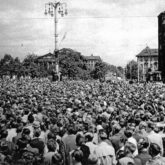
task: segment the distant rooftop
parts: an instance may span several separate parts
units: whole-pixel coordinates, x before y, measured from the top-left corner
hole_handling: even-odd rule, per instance
[[[97,60],[101,61],[101,60],[100,56],[96,56],[90,55],[92,56],[83,56],[88,60]]]
[[[54,55],[53,54],[49,52],[49,53],[46,54],[38,57],[37,59],[41,59],[45,57],[53,57]]]
[[[158,56],[158,49],[151,49],[147,46],[146,48],[142,50],[139,54],[136,55],[136,57],[143,57],[154,56]]]
[[[158,16],[158,17],[162,15],[165,15],[165,11],[161,12]]]

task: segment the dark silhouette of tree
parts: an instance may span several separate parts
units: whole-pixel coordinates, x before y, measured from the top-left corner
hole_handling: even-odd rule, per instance
[[[86,78],[85,74],[88,75],[89,75],[89,71],[87,70],[86,63],[86,59],[81,55],[82,54],[71,49],[61,49],[59,52],[59,61],[61,72],[63,76],[66,76],[70,78],[82,78],[82,80],[84,75],[85,77],[83,78]]]
[[[6,53],[2,59],[1,58],[0,65],[0,71],[1,77],[3,75],[7,75],[11,76],[12,74],[12,67],[11,67],[14,61],[13,57],[11,55],[7,54]]]
[[[126,78],[129,79],[137,79],[138,65],[136,61],[133,60],[129,62],[126,66]]]
[[[91,73],[92,78],[97,79],[105,79],[105,76],[108,70],[108,65],[106,63],[102,62],[98,62],[95,64],[95,68]]]

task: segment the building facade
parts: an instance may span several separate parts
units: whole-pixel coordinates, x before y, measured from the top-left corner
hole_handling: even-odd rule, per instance
[[[52,53],[47,53],[49,54],[46,54],[42,56],[38,57],[36,61],[37,65],[44,66],[44,68],[49,69],[55,66],[56,62],[56,58],[55,57]]]
[[[151,76],[151,80],[159,79],[160,78],[159,75],[160,77],[158,70],[158,49],[151,49],[147,46],[146,48],[141,51],[137,56],[136,54],[138,66],[138,81],[145,81],[147,80],[147,76],[149,75]]]
[[[90,55],[92,56],[85,56],[85,57],[87,61],[87,65],[88,69],[93,70],[95,69],[95,64],[98,62],[102,62],[101,58],[99,57],[101,56],[96,56]]]
[[[36,63],[41,66],[41,65],[45,67],[46,69],[50,69],[55,66],[56,62],[57,59],[56,59],[54,55],[55,54],[49,53],[47,54],[46,54],[37,58]],[[102,62],[101,58],[99,57],[101,56],[96,56],[90,55],[92,56],[84,56],[84,58],[86,62],[87,67],[88,69],[93,70],[95,69],[95,64],[98,62]],[[64,50],[60,50],[59,53],[65,54],[69,53],[68,54],[69,57],[70,49],[67,50],[63,49]]]
[[[158,50],[159,58],[158,56],[159,71],[161,71],[161,74],[163,82],[165,82],[165,12],[162,12],[158,17]]]

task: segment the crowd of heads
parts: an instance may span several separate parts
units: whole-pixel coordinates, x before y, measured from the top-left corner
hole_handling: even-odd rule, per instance
[[[132,84],[122,81],[111,81],[107,82],[91,81],[70,81],[52,82],[47,79],[35,79],[23,78],[19,80],[15,79],[0,79],[0,157],[2,163],[15,164],[42,164],[47,163],[66,165],[79,162],[84,165],[97,164],[99,159],[96,151],[96,156],[91,155],[91,148],[85,144],[92,143],[97,147],[101,142],[105,142],[114,148],[117,163],[128,155],[135,157],[145,149],[152,158],[159,155],[163,156],[163,151],[164,147],[155,143],[151,143],[148,139],[148,134],[153,131],[161,136],[163,140],[164,128],[165,100],[165,86],[162,84],[155,84],[151,83],[145,84]],[[71,148],[67,146],[68,142],[66,138],[72,135],[75,143],[69,142],[73,145]],[[50,159],[50,153],[52,154]]]

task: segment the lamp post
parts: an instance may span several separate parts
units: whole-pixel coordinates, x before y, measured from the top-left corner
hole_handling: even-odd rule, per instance
[[[52,16],[50,17],[54,17],[54,27],[55,35],[54,33],[55,39],[55,45],[54,56],[56,60],[55,59],[56,63],[55,66],[56,72],[59,78],[59,63],[58,48],[58,35],[57,28],[58,20],[58,16],[59,14],[62,18],[63,17],[68,14],[67,8],[67,4],[65,3],[63,3],[55,1],[54,3],[52,2],[46,3],[45,6],[45,13],[43,14],[48,15],[48,14]]]

